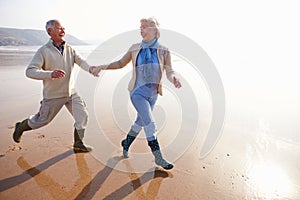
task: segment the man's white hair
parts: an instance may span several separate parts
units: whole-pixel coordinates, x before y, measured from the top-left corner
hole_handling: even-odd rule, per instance
[[[54,28],[56,22],[58,22],[58,20],[53,19],[48,21],[47,22],[45,27],[48,34],[49,34],[48,29],[50,28]]]

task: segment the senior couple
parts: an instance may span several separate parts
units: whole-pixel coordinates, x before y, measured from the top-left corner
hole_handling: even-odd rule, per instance
[[[19,143],[24,132],[42,127],[50,123],[64,105],[74,118],[74,141],[73,148],[75,152],[87,152],[91,151],[91,147],[84,145],[83,140],[88,119],[88,115],[85,103],[75,90],[72,79],[72,74],[75,63],[83,69],[97,77],[101,70],[111,70],[123,68],[132,60],[133,66],[133,74],[128,87],[131,101],[137,112],[137,117],[134,123],[131,127],[125,139],[121,142],[124,158],[128,157],[129,148],[143,127],[151,151],[155,158],[155,163],[165,169],[172,169],[173,165],[163,158],[157,138],[157,130],[151,114],[157,100],[158,94],[162,95],[161,77],[165,71],[168,80],[172,82],[176,88],[180,88],[181,84],[172,67],[170,51],[167,48],[159,44],[158,40],[160,35],[158,22],[154,18],[140,19],[140,31],[142,38],[142,42],[132,45],[124,56],[119,60],[105,65],[95,66],[91,66],[64,40],[65,32],[64,28],[58,20],[51,20],[46,23],[46,30],[50,38],[49,42],[40,48],[36,53],[26,70],[26,77],[43,81],[43,97],[38,113],[20,122],[16,122],[13,138],[15,142]]]

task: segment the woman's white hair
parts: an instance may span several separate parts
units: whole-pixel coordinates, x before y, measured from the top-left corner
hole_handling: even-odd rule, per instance
[[[156,29],[157,33],[156,37],[159,38],[160,36],[159,24],[157,20],[153,17],[148,17],[150,18],[142,18],[140,21],[140,23],[146,22],[147,23],[152,27],[154,27]]]

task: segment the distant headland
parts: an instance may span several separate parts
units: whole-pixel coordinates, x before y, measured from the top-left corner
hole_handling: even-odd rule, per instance
[[[27,29],[7,28],[1,28],[0,26],[0,46],[37,46],[45,44],[49,39],[49,35],[43,30]],[[87,45],[88,43],[81,40],[67,33],[65,37],[67,42],[72,45]]]

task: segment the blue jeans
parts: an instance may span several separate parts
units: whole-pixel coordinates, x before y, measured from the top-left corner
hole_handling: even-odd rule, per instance
[[[134,125],[132,126],[139,126],[140,128],[143,127],[148,141],[151,141],[157,139],[157,132],[155,124],[153,120],[152,113],[152,111],[157,100],[158,95],[156,94],[149,97],[142,92],[141,90],[137,90],[130,95],[131,101],[133,105],[137,112],[137,117]]]

